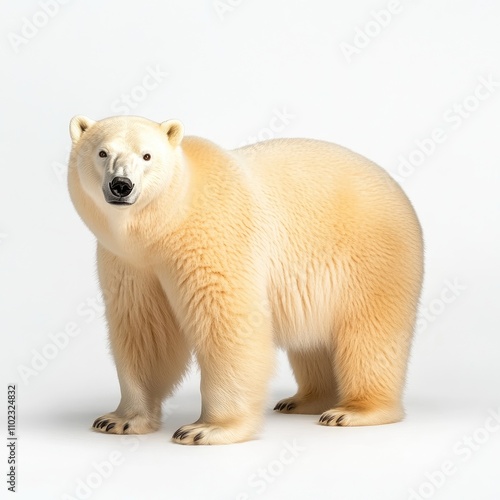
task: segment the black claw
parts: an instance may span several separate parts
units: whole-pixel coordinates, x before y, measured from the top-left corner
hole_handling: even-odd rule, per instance
[[[275,411],[279,409],[279,407],[280,403],[277,403],[273,409]]]
[[[321,416],[319,421],[322,422],[324,422],[326,420],[327,416],[328,415],[323,415]]]
[[[107,425],[106,428],[106,432],[107,432],[115,427],[116,424],[115,423],[111,423]]]
[[[336,417],[332,416],[330,417],[326,420],[326,423],[328,424]]]
[[[189,431],[184,431],[179,435],[178,439],[183,440],[189,433]]]
[[[180,429],[179,429],[173,434],[173,438],[176,439],[177,439],[182,432],[181,428],[182,429],[181,427]]]
[[[102,421],[102,417],[100,417],[96,419],[93,424],[93,427],[96,428],[98,424]]]
[[[345,416],[346,415],[342,415],[337,419],[336,423],[337,424],[335,425],[342,426],[342,422]]]
[[[202,439],[203,437],[203,432],[199,432],[193,439],[194,442],[196,442]]]
[[[128,422],[124,425],[123,430],[124,433],[130,426]]]
[[[289,403],[286,408],[288,411],[289,409],[289,411],[294,409],[295,407],[296,409],[296,404],[294,403]]]
[[[105,419],[107,420],[103,420],[99,425],[99,428],[102,428],[106,426],[109,422],[109,420]]]

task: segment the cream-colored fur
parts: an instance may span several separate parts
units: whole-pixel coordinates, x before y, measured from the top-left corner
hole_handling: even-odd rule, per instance
[[[117,117],[95,122],[82,116],[73,118],[70,127],[73,144],[69,174],[69,190],[76,209],[98,240],[97,254],[99,277],[105,300],[110,339],[123,396],[116,411],[98,418],[93,428],[108,433],[144,433],[159,429],[162,402],[181,380],[193,352],[201,370],[202,409],[199,421],[179,428],[173,439],[182,444],[213,444],[237,442],[253,438],[261,423],[276,346],[286,349],[298,383],[297,394],[275,405],[280,412],[320,414],[321,425],[371,425],[395,422],[403,418],[401,399],[422,277],[422,237],[418,220],[406,196],[385,171],[361,156],[331,143],[301,139],[272,140],[228,152],[204,139],[183,136],[182,124],[174,120],[158,124],[139,117]],[[110,205],[104,197],[110,176],[126,176],[134,182],[133,205]]]

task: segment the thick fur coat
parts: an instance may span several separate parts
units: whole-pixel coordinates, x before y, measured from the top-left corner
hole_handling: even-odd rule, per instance
[[[327,426],[376,425],[399,421],[403,415],[401,399],[423,273],[423,250],[421,230],[413,208],[399,186],[380,167],[352,151],[330,143],[303,139],[278,139],[228,151],[202,138],[184,137],[181,123],[173,120],[158,124],[139,117],[115,117],[95,122],[79,115],[70,122],[73,145],[68,179],[71,198],[82,219],[97,238],[98,273],[105,301],[110,340],[123,396],[117,409],[95,420],[94,429],[110,433],[145,433],[159,429],[162,403],[180,382],[193,353],[201,369],[202,414],[196,422],[179,428],[173,439],[182,444],[214,444],[239,442],[254,437],[262,420],[276,346],[286,350],[298,384],[297,394],[276,404],[277,412],[320,414],[320,423]]]

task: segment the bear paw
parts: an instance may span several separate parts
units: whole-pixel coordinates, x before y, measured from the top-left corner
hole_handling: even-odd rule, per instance
[[[129,417],[120,416],[114,412],[103,415],[96,419],[91,428],[96,431],[111,434],[143,434],[153,432],[159,429],[159,424],[144,416],[140,415]]]
[[[332,406],[332,398],[303,398],[296,396],[292,397],[283,399],[278,402],[274,408],[274,410],[282,413],[299,414],[320,414]]]
[[[241,428],[202,423],[195,423],[180,427],[172,436],[172,440],[177,443],[187,445],[205,445],[228,444],[244,441],[250,437],[252,433],[244,430]]]
[[[324,412],[321,416],[318,423],[327,426],[365,426],[378,425],[399,422],[403,417],[403,411],[399,408],[384,408],[367,410],[362,408],[358,410],[345,407],[337,407]]]

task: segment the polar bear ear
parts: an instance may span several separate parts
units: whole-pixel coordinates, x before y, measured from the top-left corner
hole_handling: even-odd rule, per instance
[[[75,145],[79,141],[83,133],[90,127],[95,123],[95,121],[81,115],[72,118],[70,122],[70,135],[73,142]]]
[[[184,128],[181,122],[177,120],[169,120],[161,123],[160,126],[161,130],[166,134],[171,145],[175,147],[179,145],[183,138]]]

